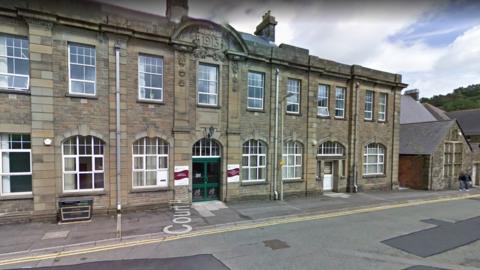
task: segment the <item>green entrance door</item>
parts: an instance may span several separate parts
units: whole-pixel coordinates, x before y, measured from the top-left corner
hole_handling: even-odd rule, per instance
[[[193,181],[192,186],[192,200],[194,201],[219,200],[220,174],[220,158],[194,158],[192,161],[192,177]]]

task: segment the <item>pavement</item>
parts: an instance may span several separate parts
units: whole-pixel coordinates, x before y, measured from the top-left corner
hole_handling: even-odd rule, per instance
[[[188,225],[192,227],[194,232],[199,232],[213,228],[219,228],[237,225],[241,226],[266,222],[273,219],[280,220],[295,217],[309,217],[313,215],[335,213],[358,209],[434,200],[445,198],[457,198],[480,195],[480,190],[473,188],[470,192],[448,191],[435,192],[406,190],[391,192],[370,192],[350,194],[336,193],[327,193],[321,196],[301,197],[289,197],[284,201],[240,201],[228,203],[217,202],[210,202],[194,203],[190,212]],[[112,216],[94,216],[90,222],[63,224],[41,223],[37,222],[22,224],[0,225],[0,260],[25,255],[42,253],[50,251],[71,250],[81,246],[99,246],[103,244],[118,243],[135,239],[149,239],[153,237],[165,237],[164,228],[170,225],[180,226],[174,223],[175,212],[169,209],[151,211],[131,212],[122,215],[122,230],[121,239],[117,238],[116,227],[116,218]],[[274,246],[278,244],[274,242]]]

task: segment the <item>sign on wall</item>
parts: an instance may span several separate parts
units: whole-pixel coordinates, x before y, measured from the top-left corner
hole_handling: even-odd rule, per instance
[[[227,181],[228,183],[239,182],[240,166],[239,164],[228,164],[227,167]]]
[[[174,178],[175,186],[184,186],[189,185],[189,167],[187,166],[175,166],[174,169]]]

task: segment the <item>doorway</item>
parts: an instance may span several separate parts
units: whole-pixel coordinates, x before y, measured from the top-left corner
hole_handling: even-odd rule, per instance
[[[326,161],[324,162],[323,175],[323,190],[326,191],[331,191],[333,188],[333,177],[334,171],[333,161]]]
[[[220,158],[194,158],[192,161],[192,201],[201,201],[218,200],[220,192],[219,188],[220,186]]]

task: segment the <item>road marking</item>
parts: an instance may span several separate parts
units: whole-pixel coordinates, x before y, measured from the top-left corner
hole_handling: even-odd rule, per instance
[[[168,236],[151,239],[141,240],[134,240],[126,242],[95,247],[86,248],[75,250],[54,252],[41,255],[27,256],[9,259],[0,260],[0,266],[31,262],[85,254],[139,246],[173,241],[195,237],[205,236],[229,232],[239,231],[293,223],[318,220],[351,215],[356,214],[375,212],[385,210],[414,206],[453,201],[475,198],[480,198],[480,194],[469,195],[458,197],[453,197],[441,198],[430,200],[417,200],[401,203],[386,205],[382,205],[344,211],[319,214],[308,216],[284,217],[280,217],[265,221],[261,221],[257,223],[240,224],[227,227],[201,230],[179,235]]]

